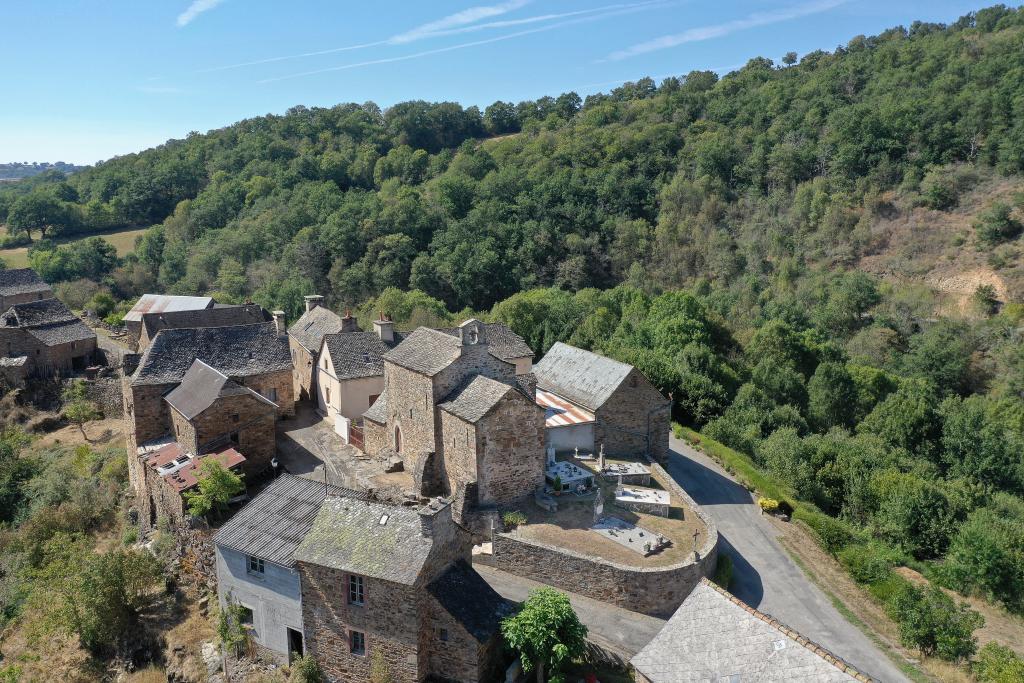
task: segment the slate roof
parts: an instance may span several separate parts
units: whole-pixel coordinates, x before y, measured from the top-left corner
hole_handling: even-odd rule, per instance
[[[429,376],[433,376],[448,366],[460,356],[462,346],[459,338],[435,329],[421,327],[408,334],[401,343],[384,355],[384,360]]]
[[[331,498],[324,502],[310,530],[294,552],[295,560],[393,582],[409,585],[414,584],[432,549],[432,540],[422,534],[420,514],[416,509],[348,498]]]
[[[481,375],[475,375],[463,383],[449,394],[444,403],[440,403],[438,407],[470,423],[474,423],[481,419],[495,407],[501,399],[511,391],[516,391],[518,388]]]
[[[124,317],[124,321],[138,322],[142,320],[142,316],[147,313],[153,313],[198,310],[212,307],[214,302],[211,297],[176,296],[172,295],[143,294],[129,312]]]
[[[331,359],[336,377],[341,380],[384,375],[383,356],[391,349],[391,345],[381,340],[375,332],[349,332],[325,335],[322,342]]]
[[[501,620],[513,612],[513,605],[500,596],[466,561],[460,560],[449,567],[447,571],[428,585],[427,589],[443,608],[463,626],[478,642],[485,643],[499,630]]]
[[[378,397],[372,405],[363,413],[363,417],[383,425],[386,421],[387,413],[387,393],[386,388]]]
[[[335,334],[341,332],[343,324],[341,317],[323,306],[317,306],[303,313],[288,330],[289,336],[293,338],[310,353],[317,354],[320,350],[324,336],[328,334]]]
[[[248,324],[256,324],[271,321],[271,316],[260,306],[253,303],[243,305],[217,305],[212,308],[193,310],[147,313],[142,315],[142,324],[151,340],[159,330],[166,329],[214,327]]]
[[[338,495],[354,499],[365,498],[364,494],[321,482],[298,477],[286,473],[281,475],[222,526],[213,538],[214,544],[249,555],[253,555],[286,567],[294,566],[293,553],[311,528],[328,492],[334,501]]]
[[[503,360],[512,360],[518,358],[528,357],[532,358],[534,353],[525,340],[514,332],[504,323],[483,323],[488,346],[494,355]],[[459,337],[459,327],[436,329],[454,337]]]
[[[287,339],[277,333],[273,323],[207,328],[188,328],[160,330],[141,358],[131,382],[132,386],[174,383],[180,382],[197,357],[229,377],[244,377],[291,369],[291,362]]]
[[[0,316],[0,326],[21,328],[47,346],[95,338],[96,334],[87,326],[58,299],[52,298],[14,305]]]
[[[611,396],[634,367],[600,355],[559,342],[557,342],[533,368],[538,388],[553,393],[592,411],[599,409]]]
[[[180,384],[165,397],[166,401],[187,419],[191,420],[211,406],[218,398],[236,395],[249,394],[266,404],[276,408],[276,404],[249,388],[238,384],[219,371],[200,360],[196,359],[184,376]]]
[[[843,683],[872,680],[827,651],[771,617],[752,608],[706,579],[702,579],[659,633],[631,661],[636,670],[653,683],[694,683],[708,681],[803,683]]]
[[[0,297],[12,296],[31,293],[47,292],[51,290],[50,286],[45,282],[30,268],[0,270]]]

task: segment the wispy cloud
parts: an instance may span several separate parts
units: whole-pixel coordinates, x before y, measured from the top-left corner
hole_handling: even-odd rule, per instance
[[[675,3],[664,0],[658,0],[654,2],[646,2],[609,6],[614,8],[604,12],[553,23],[536,28],[519,31],[491,38],[473,41],[399,56],[369,60],[264,79],[256,82],[261,84],[359,68],[369,66],[420,59],[429,56],[503,41],[577,24],[595,21],[615,16],[631,13],[658,6],[668,6]]]
[[[616,61],[693,42],[702,41],[725,36],[746,29],[783,22],[810,15],[827,11],[845,3],[848,0],[819,0],[819,1],[766,12],[757,12],[743,18],[719,24],[693,28],[678,34],[667,35],[610,53],[603,61]]]
[[[187,9],[177,17],[176,23],[179,28],[186,26],[201,14],[210,10],[221,4],[225,0],[194,0]]]
[[[436,20],[425,23],[410,30],[392,37],[389,41],[394,44],[401,44],[415,41],[434,33],[472,24],[519,9],[528,4],[532,0],[509,0],[506,2],[489,6],[479,6],[466,9]]]
[[[199,70],[197,73],[208,73],[279,62],[345,52],[381,46],[405,44],[421,40],[488,30],[556,21],[566,18],[599,14],[617,10],[634,11],[650,7],[665,6],[671,3],[666,0],[643,0],[639,2],[613,4],[574,11],[531,16],[517,19],[509,19],[463,25],[457,25],[451,17],[465,17],[467,12],[486,9],[492,10],[496,7],[507,8],[505,12],[511,11],[512,2],[488,8],[473,8],[420,26],[405,32],[377,41],[288,55],[278,56]],[[433,27],[429,32],[423,27]],[[486,17],[495,17],[493,12]]]
[[[173,86],[151,85],[142,85],[135,88],[140,92],[147,94],[165,95],[178,94],[182,94],[186,91],[181,88]]]

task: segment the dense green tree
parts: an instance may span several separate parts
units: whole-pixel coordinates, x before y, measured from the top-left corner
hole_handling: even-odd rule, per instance
[[[901,642],[906,646],[915,648],[924,655],[937,657],[950,661],[960,661],[969,658],[977,650],[977,640],[972,633],[984,624],[984,617],[969,608],[966,602],[958,605],[935,585],[925,589],[907,583],[894,596],[889,606],[889,611],[899,626]]]
[[[535,671],[537,683],[551,682],[562,683],[566,680],[561,668],[585,654],[587,628],[581,624],[566,595],[549,588],[541,588],[531,593],[518,613],[505,619],[501,625],[502,636],[510,649],[519,654],[524,670],[527,674]]]

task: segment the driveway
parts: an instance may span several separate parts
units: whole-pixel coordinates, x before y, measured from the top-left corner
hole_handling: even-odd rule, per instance
[[[627,661],[648,643],[663,628],[664,620],[630,611],[580,595],[560,590],[568,596],[579,619],[588,629],[588,639]],[[544,585],[529,579],[508,573],[487,565],[474,564],[473,567],[493,589],[508,600],[522,603],[528,596],[529,592]]]
[[[861,671],[884,683],[909,681],[895,665],[856,627],[848,622],[835,608],[830,601],[795,564],[777,541],[778,532],[767,519],[761,516],[749,492],[734,480],[713,460],[673,436],[670,440],[671,454],[665,470],[715,519],[720,535],[720,551],[730,555],[734,562],[734,576],[731,592],[746,603],[772,616],[828,649]]]

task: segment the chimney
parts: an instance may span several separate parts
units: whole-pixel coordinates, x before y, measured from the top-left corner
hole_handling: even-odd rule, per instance
[[[374,330],[380,339],[386,343],[392,343],[394,340],[394,325],[389,316],[380,312],[379,319],[373,322]]]
[[[351,314],[350,309],[346,309],[344,316],[341,318],[342,324],[341,331],[342,333],[355,332],[359,331],[358,325],[356,319]]]
[[[285,314],[285,312],[281,310],[274,310],[272,314],[277,334],[281,337],[287,333]]]
[[[324,297],[320,295],[304,295],[305,305],[305,311],[308,312],[317,307],[322,305]]]

